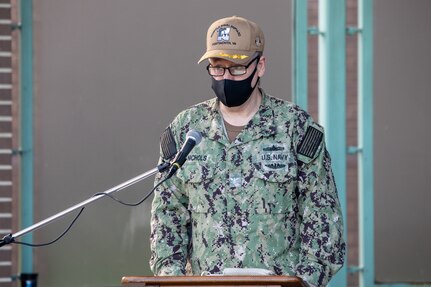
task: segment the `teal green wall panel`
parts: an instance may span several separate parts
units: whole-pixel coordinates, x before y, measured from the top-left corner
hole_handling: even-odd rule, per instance
[[[359,273],[359,282],[361,287],[374,286],[375,278],[374,249],[374,182],[373,177],[374,173],[373,166],[373,5],[373,0],[359,0],[358,11],[359,34],[358,43],[358,141],[360,151],[358,154],[358,179],[359,185],[358,189],[359,207],[359,262],[362,272]]]
[[[24,228],[33,224],[33,204],[34,200],[33,187],[33,63],[33,3],[29,0],[21,0],[20,4],[21,22],[20,53],[20,84],[21,97],[20,101],[21,113],[21,148],[22,152],[21,157],[21,214],[20,227]],[[29,273],[33,272],[33,248],[23,246],[20,254],[21,272],[25,273]],[[32,243],[33,239],[32,234],[27,234],[19,240],[28,243]]]
[[[346,139],[346,94],[345,90],[346,82],[346,49],[345,28],[346,6],[345,0],[319,0],[319,97],[318,101],[319,105],[319,122],[325,129],[325,133],[328,151],[330,152],[332,160],[332,164],[342,210],[344,218],[345,238],[347,229],[346,222],[346,158],[347,154]],[[331,281],[329,285],[338,287],[347,286],[347,258],[345,258],[345,265],[335,276]]]
[[[292,80],[293,93],[292,98],[294,102],[305,110],[308,110],[308,90],[307,83],[308,85],[307,64],[308,51],[307,38],[308,37],[307,30],[307,1],[299,0],[293,0],[293,21],[294,29],[293,34],[294,38],[292,42],[293,44],[293,82]]]

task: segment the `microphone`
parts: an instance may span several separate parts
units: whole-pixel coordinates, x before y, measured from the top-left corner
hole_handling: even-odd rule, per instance
[[[183,165],[186,160],[188,155],[194,147],[200,143],[202,138],[201,133],[195,130],[191,130],[187,133],[186,138],[186,140],[181,149],[178,153],[176,157],[174,158],[173,163],[168,175],[167,175],[166,179],[168,179],[173,176],[178,169]]]

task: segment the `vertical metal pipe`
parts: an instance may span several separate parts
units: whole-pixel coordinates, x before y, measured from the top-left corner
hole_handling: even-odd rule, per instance
[[[345,0],[320,0],[319,3],[319,110],[319,121],[325,128],[327,147],[331,154],[334,174],[337,185],[339,197],[344,218],[345,238],[347,238],[346,199],[346,158],[347,154],[346,137],[346,95],[345,91],[346,81],[346,37],[345,31],[346,13],[346,5]],[[347,258],[346,264],[331,281],[331,286],[347,286]]]
[[[307,54],[308,50],[307,39],[307,1],[301,0],[293,0],[293,7],[294,31],[293,36],[293,66],[292,101],[305,110],[308,110],[308,89],[307,84],[308,80],[307,69]]]
[[[375,279],[374,250],[374,191],[373,168],[373,63],[373,0],[359,0],[358,7],[358,18],[359,28],[361,32],[358,39],[358,123],[358,140],[360,148],[362,152],[358,154],[359,192],[359,264],[362,269],[359,276],[359,282],[362,287],[371,287],[375,286],[374,277]]]
[[[21,147],[22,151],[21,164],[21,227],[26,227],[33,224],[33,132],[33,68],[32,64],[33,58],[32,9],[32,0],[20,0],[21,33],[20,44],[20,72],[21,108]],[[33,270],[33,251],[31,248],[23,247],[20,254],[21,264],[21,272],[30,274]],[[23,237],[23,241],[30,243],[33,241],[32,233]]]

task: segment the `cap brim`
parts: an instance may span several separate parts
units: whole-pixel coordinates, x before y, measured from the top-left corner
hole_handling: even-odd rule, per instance
[[[242,51],[236,51],[216,50],[210,50],[212,51],[208,51],[199,59],[198,64],[205,60],[209,58],[219,58],[227,60],[233,62],[237,64],[244,64],[248,63],[251,59],[251,58],[255,53],[255,51],[246,51],[248,52]]]

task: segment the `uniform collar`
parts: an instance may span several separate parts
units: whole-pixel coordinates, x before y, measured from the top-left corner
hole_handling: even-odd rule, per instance
[[[262,101],[258,111],[253,117],[247,125],[240,133],[235,141],[231,144],[228,140],[224,130],[223,119],[218,109],[218,100],[214,99],[210,101],[210,107],[211,117],[210,126],[208,127],[207,134],[208,138],[212,140],[217,141],[225,145],[236,144],[240,144],[255,140],[261,137],[268,137],[275,134],[276,132],[275,118],[273,108],[271,104],[270,97],[261,88],[262,96]]]

